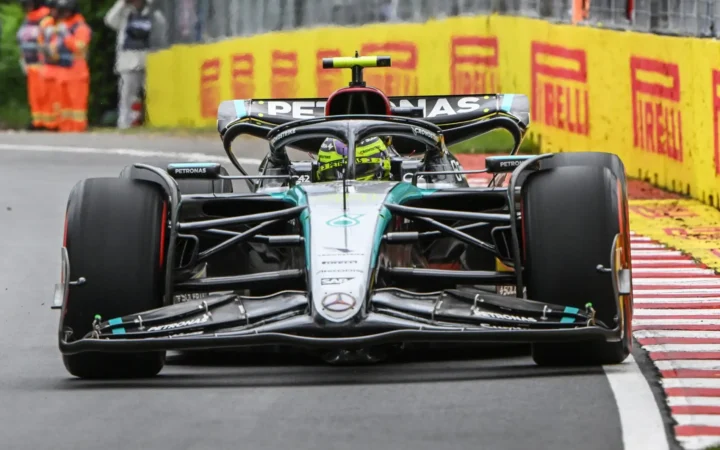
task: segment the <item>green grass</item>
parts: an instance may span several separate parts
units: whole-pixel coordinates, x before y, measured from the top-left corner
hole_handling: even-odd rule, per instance
[[[448,147],[452,153],[481,154],[493,154],[500,153],[505,154],[510,152],[514,143],[513,139],[509,132],[502,130],[496,130],[489,133]],[[536,144],[528,139],[525,139],[520,148],[520,153],[529,154],[534,154],[539,152]]]
[[[16,101],[10,101],[1,105],[0,106],[0,129],[24,129],[30,122],[30,113],[27,105]]]

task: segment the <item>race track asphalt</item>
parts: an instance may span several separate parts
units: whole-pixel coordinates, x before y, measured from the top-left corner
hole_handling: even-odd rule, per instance
[[[11,450],[145,449],[149,450],[278,449],[394,449],[433,450],[468,449],[499,450],[550,449],[610,450],[623,448],[618,411],[609,383],[601,368],[577,369],[541,369],[534,365],[524,348],[494,352],[477,352],[465,359],[449,354],[416,355],[418,360],[364,367],[332,367],[303,358],[218,357],[195,359],[173,356],[159,377],[150,381],[88,382],[71,378],[64,369],[57,346],[58,311],[50,310],[54,284],[58,279],[64,212],[69,191],[78,180],[87,177],[117,176],[123,166],[138,160],[127,156],[7,149],[14,145],[152,149],[176,152],[204,152],[223,156],[219,141],[112,135],[52,135],[0,134],[0,207],[0,411],[0,448]],[[261,158],[265,146],[253,143],[245,148],[243,156]],[[146,158],[140,162],[166,164],[169,160]]]

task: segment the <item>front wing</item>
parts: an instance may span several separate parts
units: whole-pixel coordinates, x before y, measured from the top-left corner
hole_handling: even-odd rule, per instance
[[[390,288],[374,291],[362,317],[348,324],[317,323],[308,312],[311,304],[306,293],[301,291],[285,291],[266,297],[248,297],[232,294],[213,294],[202,300],[195,300],[109,320],[96,316],[91,333],[79,338],[60,331],[60,350],[64,355],[90,351],[121,352],[172,350],[226,349],[266,345],[282,345],[310,349],[358,349],[376,345],[416,342],[431,343],[522,343],[589,340],[618,341],[623,339],[623,324],[617,324],[613,329],[595,319],[595,312],[590,304],[585,310],[495,294],[478,289],[452,290],[421,294]]]

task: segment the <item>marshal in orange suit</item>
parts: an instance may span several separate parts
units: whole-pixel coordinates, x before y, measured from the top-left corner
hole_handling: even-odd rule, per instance
[[[17,33],[17,38],[21,51],[21,64],[27,76],[28,101],[32,119],[30,129],[43,129],[48,127],[46,88],[43,78],[39,45],[40,25],[42,20],[49,16],[51,10],[43,5],[43,0],[21,0],[21,4],[25,10],[26,16]]]
[[[90,76],[87,60],[87,55],[92,33],[83,16],[78,12],[76,0],[57,0],[58,22],[50,43],[50,50],[53,57],[51,63],[59,68],[57,77],[59,86],[60,108],[60,118],[59,131],[64,132],[81,132],[87,130],[87,112]]]
[[[41,67],[41,76],[43,88],[44,100],[42,104],[42,115],[44,123],[44,128],[54,131],[58,129],[60,114],[60,94],[58,82],[58,72],[61,68],[53,63],[54,58],[50,49],[50,43],[55,33],[58,12],[56,6],[57,0],[47,0],[46,3],[51,13],[40,21],[40,28],[38,38],[38,46],[40,51]]]

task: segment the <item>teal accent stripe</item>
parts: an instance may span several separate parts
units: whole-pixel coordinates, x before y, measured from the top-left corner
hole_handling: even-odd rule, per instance
[[[122,319],[120,318],[115,318],[110,320],[109,319],[108,324],[111,326],[122,324]]]
[[[243,118],[247,116],[247,112],[245,102],[244,100],[234,100],[234,104],[236,111],[236,116],[238,119]]]
[[[112,334],[125,334],[126,332],[125,328],[115,328],[117,329],[112,329]]]
[[[515,95],[513,94],[504,94],[501,106],[501,110],[503,111],[510,112],[512,107],[512,103]]]
[[[574,307],[565,307],[565,308],[563,312],[567,314],[577,314],[579,311],[579,309]],[[571,323],[575,322],[575,318],[569,317],[563,317],[560,322],[563,323]]]

